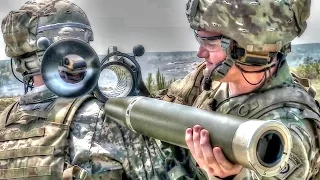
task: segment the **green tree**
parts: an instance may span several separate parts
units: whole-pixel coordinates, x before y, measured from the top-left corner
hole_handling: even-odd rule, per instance
[[[148,73],[148,76],[146,80],[147,82],[147,88],[149,92],[153,92],[153,85],[154,83],[153,82],[152,73]]]
[[[312,79],[319,79],[320,77],[320,60],[313,60],[313,58],[308,56],[308,57],[304,59],[304,63],[299,65],[295,70],[292,70],[300,76],[305,78]]]
[[[159,68],[158,69],[156,76],[157,90],[160,90],[165,88],[166,83],[165,82],[165,78],[163,74],[161,74]]]
[[[158,68],[156,75],[155,81],[154,81],[152,73],[148,73],[148,77],[146,79],[146,86],[148,90],[151,94],[154,94],[159,90],[165,89],[169,87],[172,82],[176,80],[175,78],[168,81],[167,82],[163,73],[162,75],[160,71]]]

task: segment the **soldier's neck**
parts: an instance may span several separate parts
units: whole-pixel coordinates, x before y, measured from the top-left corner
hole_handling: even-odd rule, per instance
[[[250,93],[254,91],[264,85],[265,81],[267,81],[277,70],[277,66],[278,65],[275,65],[268,70],[262,71],[264,72],[252,73],[248,73],[242,72],[242,74],[240,68],[238,72],[234,77],[238,77],[233,80],[234,81],[228,82],[229,86],[229,96],[233,97],[238,95]],[[244,66],[246,71],[251,71],[251,72],[263,70],[259,67],[248,67]],[[276,55],[273,60],[273,61],[277,61],[277,63],[276,64],[278,63],[277,57]]]
[[[241,84],[229,83],[229,96],[233,97],[238,95],[245,94],[252,92],[257,89],[262,85],[258,84],[260,85],[251,85],[247,83],[245,84]]]
[[[265,80],[264,78],[267,78],[267,79],[271,76],[269,75],[271,74],[267,73],[266,77],[265,77],[264,73],[261,73],[257,74],[247,74],[241,75],[240,73],[241,78],[237,81],[233,82],[229,82],[229,96],[235,96],[243,94],[245,94],[253,92],[257,89],[264,85]]]
[[[237,75],[234,75],[239,78],[236,78],[232,81],[228,83],[229,85],[229,96],[233,97],[238,95],[245,94],[253,92],[264,85],[265,82],[276,72],[277,68],[276,67],[278,66],[274,66],[269,69],[262,72],[252,73],[247,73],[239,71]],[[252,68],[248,68],[247,71],[255,71],[260,70],[253,67]]]
[[[33,80],[35,88],[36,87],[38,87],[44,84],[43,80],[41,75],[35,75],[37,76],[33,76]]]

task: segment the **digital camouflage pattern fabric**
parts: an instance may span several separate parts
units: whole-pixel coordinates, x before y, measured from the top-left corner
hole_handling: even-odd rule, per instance
[[[307,27],[306,21],[310,14],[310,10],[311,0],[295,0],[291,1],[287,0],[265,0],[261,1],[243,0],[234,1],[224,0],[189,0],[186,6],[187,10],[187,15],[191,28],[208,31],[218,32],[234,40],[243,48],[251,52],[265,52],[269,51],[274,52],[279,51],[281,47],[291,42],[296,37],[301,35]]]
[[[70,146],[71,164],[77,164],[98,179],[101,174],[109,174],[104,177],[111,177],[114,179],[168,179],[165,166],[165,157],[162,153],[160,148],[155,140],[135,133],[121,126],[108,118],[104,119],[103,104],[96,100],[95,101],[87,102],[86,105],[80,108],[78,113],[75,117],[71,127]]]
[[[77,110],[70,123],[70,127],[64,127],[70,130],[67,140],[68,147],[62,146],[60,153],[51,155],[46,154],[47,159],[50,157],[61,157],[64,152],[69,152],[65,155],[65,163],[77,166],[85,170],[83,173],[88,174],[87,177],[94,179],[140,179],[145,180],[150,179],[172,179],[174,173],[169,171],[174,167],[180,164],[179,160],[173,157],[171,150],[169,145],[148,137],[137,134],[109,119],[104,116],[103,107],[103,103],[93,98],[86,100]],[[6,131],[11,131],[17,133],[34,133],[35,127],[43,127],[47,128],[46,121],[56,120],[48,117],[48,113],[54,108],[64,107],[62,101],[53,94],[43,85],[34,89],[21,97],[16,105],[16,111],[9,112],[10,122],[16,122],[13,124],[7,124]],[[35,159],[40,157],[36,154],[25,156],[20,155],[10,160],[6,157],[2,157],[1,161],[3,166],[7,166],[11,162],[10,168],[23,168],[33,164],[42,162],[46,165],[52,165],[53,161],[47,160],[45,162]],[[2,142],[0,140],[0,150],[7,151],[26,147],[30,148],[36,145],[36,141],[31,141],[30,137],[25,139],[24,143],[19,139]],[[26,121],[12,120],[16,117],[26,112],[43,112],[39,114],[30,114],[34,117],[23,116]],[[32,175],[38,179],[45,178],[49,179],[48,171],[42,170],[43,174],[39,173]],[[187,154],[179,153],[181,160],[181,164],[185,163]],[[57,145],[57,141],[46,139],[46,145],[51,143]],[[54,177],[61,177],[57,168],[54,172]],[[49,138],[50,127],[46,132],[44,138]],[[0,174],[0,177],[13,177],[7,174]],[[29,165],[22,165],[17,162],[29,162]],[[26,174],[18,177],[31,178],[31,177]],[[7,119],[2,116],[0,121],[3,122]],[[59,142],[64,138],[60,137]],[[38,142],[42,138],[37,138]],[[7,144],[12,144],[9,146],[4,146]],[[194,176],[191,172],[190,177]],[[61,171],[63,167],[59,166]]]
[[[38,74],[40,74],[41,65],[42,61],[42,57],[46,49],[45,45],[43,45],[43,41],[37,41],[41,38],[45,37],[49,45],[59,40],[66,38],[76,38],[88,42],[93,41],[93,33],[88,18],[83,10],[73,3],[66,0],[55,0],[51,1],[47,0],[32,0],[26,2],[19,10],[11,11],[2,21],[1,29],[3,33],[3,37],[7,47],[5,49],[6,55],[16,62],[16,71],[20,73],[24,76],[24,80],[28,82],[31,76]]]
[[[105,117],[103,110],[103,103],[89,95],[75,99],[65,99],[56,97],[46,86],[42,85],[35,87],[24,95],[18,101],[7,108],[1,116],[0,123],[3,127],[2,132],[9,132],[0,142],[0,150],[4,152],[1,158],[0,179],[20,178],[29,179],[55,179],[59,178],[70,179],[76,178],[83,179],[170,179],[171,175],[167,171],[171,169],[177,162],[166,157],[171,150],[162,151],[163,145],[153,139],[136,134],[122,127],[115,122]],[[36,40],[40,37],[46,37],[52,42],[65,38],[79,38],[87,42],[94,40],[90,24],[84,12],[74,4],[66,0],[33,0],[27,2],[19,10],[10,12],[2,22],[2,30],[6,46],[6,54],[15,60],[22,73],[29,72],[27,67],[37,67],[39,72],[41,57],[40,51],[45,51],[36,46]],[[33,73],[30,77],[35,76]]]
[[[75,22],[84,24],[90,26],[89,20],[87,18],[86,14],[76,5],[66,0],[31,0],[33,1],[28,1],[18,10],[12,11],[3,19],[2,23],[1,28],[6,46],[5,52],[8,57],[17,57],[27,53],[33,52],[37,50],[37,46],[36,42],[38,33],[38,27],[51,24],[69,22]]]

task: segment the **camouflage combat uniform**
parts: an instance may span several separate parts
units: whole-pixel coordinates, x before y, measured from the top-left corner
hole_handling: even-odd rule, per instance
[[[103,116],[103,104],[93,97],[85,96],[78,99],[65,99],[56,97],[43,86],[35,88],[6,109],[2,114],[0,120],[1,129],[0,142],[0,179],[7,179],[17,178],[22,179],[55,179],[66,175],[74,175],[81,179],[90,179],[87,173],[95,179],[206,179],[205,174],[198,168],[186,149],[179,148],[132,132],[122,127],[115,122]],[[12,13],[2,25],[2,29],[6,43],[6,54],[18,61],[24,53],[31,53],[39,50],[35,43],[38,38],[44,35],[48,37],[54,35],[51,40],[58,40],[62,37],[66,38],[74,32],[76,36],[80,35],[87,40],[91,39],[87,20],[81,21],[86,30],[80,28],[65,34],[55,30],[51,31],[47,29],[57,26],[47,26],[46,21],[56,23],[60,20],[64,23],[69,23],[68,16],[73,13],[79,13],[85,16],[83,10],[65,9],[60,3],[67,0],[39,0],[30,2],[26,9]],[[317,148],[314,133],[310,124],[302,118],[306,115],[298,108],[280,108],[263,114],[258,118],[267,119],[272,118],[285,122],[291,129],[295,145],[301,148],[295,148],[288,167],[281,176],[287,176],[291,179],[304,179],[318,170],[314,163],[318,160],[315,148]],[[162,91],[157,98],[224,113],[235,113],[233,109],[229,111],[230,105],[217,107],[215,106],[228,97],[228,92],[224,84],[214,82],[212,89],[207,91],[201,90],[202,70],[192,71],[185,79],[174,82],[168,91]],[[292,82],[285,64],[282,69],[274,79],[265,85],[265,89]],[[38,8],[37,2],[43,5],[51,1],[49,6],[35,16],[33,10]],[[245,169],[235,178],[253,179],[254,177]],[[29,30],[35,30],[37,26],[43,26],[44,32],[38,34]],[[40,69],[34,63],[29,68],[37,68],[29,70],[32,74]],[[64,11],[58,11],[59,18],[47,18],[56,13],[61,7]],[[234,102],[243,101],[247,96],[234,98]],[[43,21],[34,21],[38,15],[43,17]],[[35,57],[41,59],[41,55],[39,51]],[[19,23],[12,25],[15,17]],[[224,104],[231,104],[227,100]],[[64,179],[73,179],[69,176]],[[193,15],[193,10],[188,14]],[[255,40],[255,35],[250,38]],[[26,61],[25,66],[31,61]],[[74,21],[80,20],[74,17]],[[23,70],[24,66],[20,64]]]
[[[58,98],[43,85],[34,88],[4,110],[0,118],[0,179],[11,179],[15,178],[24,179],[71,179],[75,177],[81,179],[168,179],[165,166],[170,165],[170,161],[166,160],[157,143],[151,139],[134,133],[122,127],[109,119],[105,119],[103,109],[103,103],[92,96],[88,95],[75,99]],[[42,56],[46,49],[45,45],[37,44],[37,40],[45,36],[49,44],[63,39],[76,38],[88,43],[93,40],[93,33],[88,19],[83,10],[73,3],[66,0],[33,0],[26,2],[18,11],[12,11],[3,19],[1,28],[6,45],[6,55],[16,62],[16,71],[24,75],[24,83],[30,85],[29,81],[35,76],[40,74]]]
[[[69,152],[67,155],[68,162],[72,165],[77,165],[84,169],[90,174],[93,179],[103,179],[107,178],[114,179],[169,179],[166,172],[165,165],[165,156],[158,145],[154,140],[135,133],[119,125],[115,122],[108,119],[104,119],[103,107],[103,103],[93,98],[83,103],[76,112],[70,126],[70,132],[68,140],[69,147],[65,150]],[[46,112],[50,110],[57,99],[57,97],[48,90],[45,86],[34,88],[34,91],[30,91],[25,95],[21,96],[19,102],[16,112],[26,111],[27,112],[31,111],[35,112]],[[0,144],[3,149],[8,148]],[[14,111],[10,116],[14,116]],[[10,123],[6,125],[10,128]],[[32,126],[32,121],[29,125]]]
[[[190,73],[183,79],[173,82],[169,88],[160,92],[156,97],[163,100],[204,109],[251,119],[272,120],[281,121],[287,126],[291,133],[293,141],[293,146],[288,163],[278,175],[269,178],[261,177],[245,168],[236,176],[226,178],[243,180],[250,179],[319,179],[319,128],[320,116],[318,104],[314,99],[314,92],[308,83],[290,72],[287,63],[284,59],[286,55],[290,50],[290,44],[293,39],[302,35],[308,25],[306,21],[309,17],[311,0],[282,1],[244,1],[188,0],[186,7],[186,14],[191,28],[195,31],[195,35],[201,47],[201,52],[206,52],[206,58],[211,59],[211,55],[214,55],[215,51],[223,51],[227,57],[219,63],[215,64],[216,67],[211,70],[205,69],[205,63],[200,64],[197,69]],[[269,71],[272,67],[276,68],[275,74],[269,79],[262,81],[262,87],[246,94],[230,97],[227,83],[218,82],[227,75],[231,67],[235,67],[242,73],[247,72],[241,67],[246,66],[253,66],[260,67],[260,73]],[[212,32],[217,35],[208,37],[200,36],[198,31]],[[218,43],[220,49],[214,48]],[[220,179],[215,176],[210,179]],[[248,73],[258,73],[254,71]]]
[[[196,167],[187,150],[163,143],[155,140],[132,132],[113,121],[108,119],[104,119],[102,107],[102,103],[95,99],[91,99],[84,103],[75,114],[70,127],[69,148],[70,164],[79,166],[87,171],[95,179],[100,179],[97,177],[107,177],[111,179],[171,179],[187,178],[190,179],[207,179],[205,174]],[[311,175],[310,171],[317,167],[313,165],[314,168],[310,168],[312,161],[317,154],[315,136],[313,132],[311,123],[303,119],[302,111],[297,108],[291,108],[287,107],[276,109],[261,115],[258,119],[273,119],[281,121],[287,124],[292,133],[294,141],[294,147],[300,147],[292,150],[293,153],[289,161],[290,167],[282,174],[278,177],[286,177],[289,179],[307,179],[306,177]],[[220,105],[220,108],[216,109],[218,104],[228,97],[227,85],[216,82],[212,84],[218,84],[214,88],[208,91],[201,90],[201,83],[197,85],[202,79],[202,74],[198,72],[201,68],[197,71],[193,71],[182,80],[175,81],[168,90],[157,96],[157,98],[178,103],[195,106],[194,107],[226,113],[230,108],[229,104],[236,104],[245,100],[248,96],[237,97]],[[31,90],[27,95],[20,97],[20,108],[27,111],[34,110],[48,110],[53,103],[56,97],[43,86],[35,89],[34,91],[41,90],[33,94]],[[293,80],[289,73],[286,62],[280,70],[276,77],[266,84],[261,91],[271,90],[281,85],[288,84],[293,84]],[[255,174],[244,168],[241,173],[233,179],[257,179]],[[181,92],[191,92],[190,90],[197,93],[191,94],[185,97],[181,96]]]
[[[320,178],[318,171],[320,164],[316,161],[319,161],[319,149],[315,121],[319,120],[319,116],[312,120],[313,116],[307,115],[308,109],[304,106],[300,106],[294,107],[280,103],[281,101],[290,102],[294,102],[293,95],[300,95],[295,99],[300,99],[302,104],[306,104],[315,109],[319,114],[319,110],[312,97],[307,93],[308,89],[297,84],[297,79],[290,74],[287,62],[284,62],[275,76],[265,83],[265,85],[260,89],[251,93],[234,97],[230,97],[227,83],[222,83],[215,81],[212,84],[212,89],[208,90],[203,90],[203,72],[205,64],[203,63],[198,66],[197,69],[190,73],[185,78],[173,82],[169,88],[162,91],[156,95],[156,98],[176,103],[183,104],[211,111],[220,112],[224,114],[230,114],[251,119],[255,118],[263,120],[275,120],[283,122],[289,129],[291,133],[293,141],[293,146],[288,165],[277,176],[268,178],[264,177],[260,177],[254,172],[244,168],[239,174],[232,179],[238,180],[261,179],[287,179],[294,180],[311,179],[316,179]],[[281,99],[276,106],[270,109],[271,105],[277,102],[277,99]],[[211,179],[220,179],[216,177],[211,177]],[[313,91],[310,88],[310,93]]]

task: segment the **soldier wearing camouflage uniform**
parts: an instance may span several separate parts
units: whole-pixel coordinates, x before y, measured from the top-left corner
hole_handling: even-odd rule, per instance
[[[71,179],[75,177],[82,179],[207,179],[207,175],[212,179],[257,179],[255,173],[226,161],[228,171],[218,171],[217,166],[203,160],[207,153],[202,153],[199,142],[208,150],[207,132],[202,130],[206,136],[199,138],[199,126],[195,127],[191,137],[189,128],[185,137],[193,158],[189,155],[190,151],[136,134],[120,126],[104,116],[102,103],[89,95],[76,99],[68,99],[58,98],[47,89],[43,83],[39,72],[43,50],[36,46],[37,38],[46,37],[54,42],[63,38],[79,38],[89,43],[94,37],[88,20],[84,12],[74,4],[64,0],[35,0],[28,2],[17,11],[13,11],[3,20],[2,30],[6,46],[6,54],[16,62],[18,72],[23,73],[25,84],[33,83],[34,88],[21,97],[19,101],[11,105],[1,114],[0,121],[1,128],[0,145],[0,179]],[[311,177],[317,180],[318,166],[318,143],[315,138],[317,129],[314,125],[318,116],[318,109],[304,89],[297,86],[289,72],[287,64],[284,59],[286,53],[279,53],[281,47],[303,32],[309,9],[310,2],[290,2],[292,7],[288,9],[288,4],[281,1],[273,2],[265,1],[264,5],[254,2],[233,4],[226,1],[195,0],[187,4],[187,14],[193,28],[200,27],[201,31],[196,31],[196,36],[201,44],[199,52],[200,57],[206,56],[207,64],[200,64],[196,70],[187,75],[184,79],[174,82],[169,89],[160,92],[157,98],[200,108],[247,117],[265,119],[276,119],[286,123],[293,135],[294,149],[288,165],[279,176],[268,179],[307,179]],[[272,72],[272,78],[265,78],[263,83],[256,84],[261,88],[232,98],[235,93],[232,89],[232,78],[226,81],[228,75],[219,79],[216,73],[210,73],[211,59],[220,60],[213,58],[217,47],[228,56],[220,69],[221,74],[230,74],[235,68],[250,70],[257,67],[244,67],[262,63],[261,68]],[[231,57],[230,48],[234,42],[237,48],[245,47],[247,58]],[[223,37],[203,38],[206,33],[212,35],[223,34]],[[288,94],[292,95],[291,99],[294,103],[287,108]],[[298,103],[295,97],[307,99],[305,104]],[[249,75],[254,73],[243,72],[250,83]],[[259,21],[260,15],[266,17],[264,21]],[[221,156],[215,156],[217,161],[221,162]],[[282,26],[282,19],[289,23]],[[260,7],[267,7],[264,13]],[[271,100],[264,104],[266,97]],[[286,48],[282,48],[281,52],[286,52]],[[282,95],[275,97],[276,92]],[[257,61],[261,56],[262,62]],[[264,64],[265,59],[270,60]]]
[[[0,179],[115,179],[170,179],[166,167],[170,168],[174,158],[165,158],[167,152],[161,151],[161,148],[156,141],[135,133],[104,117],[103,104],[91,95],[87,95],[76,99],[69,99],[59,98],[49,91],[44,84],[40,74],[41,60],[44,50],[37,46],[37,40],[42,37],[46,37],[52,43],[64,38],[77,38],[89,43],[93,40],[93,33],[88,19],[83,10],[73,3],[66,0],[35,0],[26,2],[18,11],[12,11],[3,19],[1,28],[6,46],[5,51],[8,57],[12,58],[16,64],[16,70],[23,75],[27,92],[16,102],[5,109],[0,117],[1,134],[0,139]]]
[[[320,163],[319,154],[319,109],[314,99],[315,92],[308,81],[290,73],[286,57],[290,50],[290,42],[296,37],[301,36],[307,26],[306,22],[310,13],[311,0],[303,0],[287,1],[283,0],[275,1],[266,0],[256,1],[188,0],[186,11],[188,20],[200,45],[197,56],[206,60],[183,79],[175,81],[169,88],[162,91],[156,97],[163,100],[187,105],[207,110],[230,114],[251,119],[276,120],[283,122],[291,132],[293,144],[288,164],[274,177],[262,177],[256,173],[245,168],[240,165],[229,162],[224,156],[219,147],[210,147],[208,131],[198,125],[187,129],[185,137],[191,155],[198,166],[205,171],[211,179],[238,179],[242,180],[255,179],[266,179],[270,180],[283,179],[297,180],[320,179],[319,170]]]

